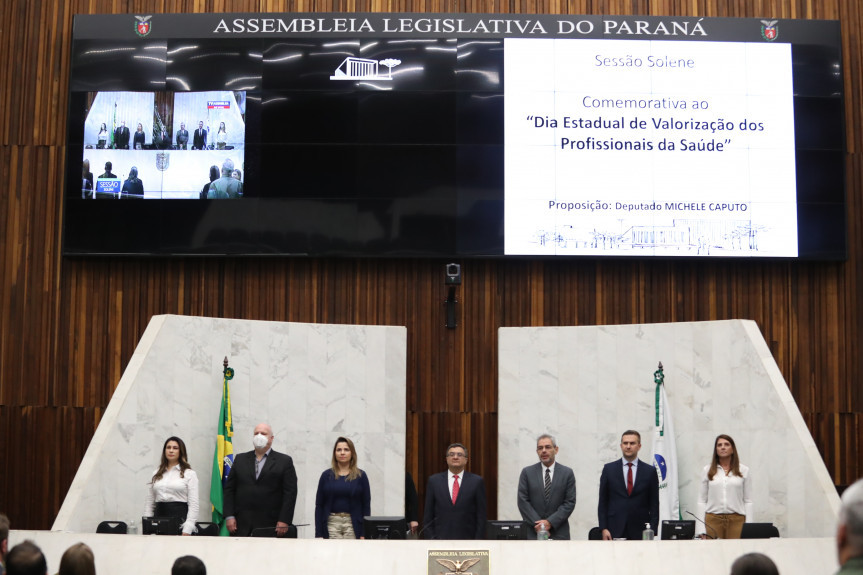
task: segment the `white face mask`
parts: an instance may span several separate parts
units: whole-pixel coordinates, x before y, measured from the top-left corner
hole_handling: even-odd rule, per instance
[[[267,435],[263,434],[256,434],[253,438],[253,444],[255,448],[261,449],[267,445],[269,439]]]

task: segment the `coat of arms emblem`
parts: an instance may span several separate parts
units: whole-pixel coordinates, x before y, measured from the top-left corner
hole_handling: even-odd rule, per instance
[[[778,20],[773,20],[769,21],[763,20],[760,22],[762,23],[761,32],[763,38],[768,41],[774,41],[778,36]]]
[[[150,33],[151,29],[151,25],[150,20],[152,18],[152,14],[148,16],[135,16],[136,21],[135,28],[136,33],[141,37],[145,37]]]
[[[170,157],[169,153],[165,152],[160,152],[156,154],[156,166],[159,171],[166,171],[169,166]]]

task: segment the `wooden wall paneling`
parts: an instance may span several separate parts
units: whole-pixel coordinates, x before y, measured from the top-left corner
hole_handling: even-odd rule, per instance
[[[0,430],[4,439],[0,444],[0,454],[3,458],[5,477],[15,479],[3,481],[4,486],[14,484],[26,487],[26,496],[17,497],[14,490],[4,489],[0,494],[0,506],[9,517],[14,529],[30,529],[39,527],[46,519],[51,520],[59,508],[95,430],[98,418],[94,408],[62,408],[27,406],[0,406]]]
[[[463,329],[465,334],[462,371],[465,375],[467,392],[466,402],[467,410],[471,412],[488,413],[497,413],[497,332],[498,324],[496,319],[499,315],[496,293],[496,284],[493,263],[486,261],[469,261],[463,263],[464,291],[459,297],[459,305],[462,309]]]
[[[16,282],[12,276],[18,268],[12,266],[13,251],[16,245],[12,229],[15,220],[11,216],[14,210],[16,196],[8,192],[8,187],[5,193],[0,194],[0,260],[4,269],[0,283],[0,352],[0,404],[8,404],[11,400],[12,387],[7,383],[9,371],[12,367],[10,359],[18,346],[11,341],[14,294]],[[0,149],[0,181],[10,182],[12,178],[11,162],[12,150],[10,146],[2,145]],[[6,93],[0,93],[0,105],[4,100]],[[0,35],[1,43],[9,35]],[[3,5],[0,9],[7,10],[9,5]],[[7,59],[0,59],[0,66],[4,65],[1,61]],[[0,122],[1,128],[5,122]]]
[[[838,485],[848,486],[860,477],[859,472],[855,472],[854,468],[842,464],[846,461],[860,461],[863,456],[863,442],[861,442],[861,415],[857,413],[810,413],[803,416],[811,432],[820,452],[824,458],[833,481]]]

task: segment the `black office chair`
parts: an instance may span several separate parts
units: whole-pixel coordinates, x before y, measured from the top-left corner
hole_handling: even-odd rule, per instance
[[[758,539],[779,538],[780,535],[777,527],[771,523],[744,523],[741,533],[741,539]]]
[[[120,521],[103,521],[98,524],[96,533],[115,534],[127,534],[127,523]]]
[[[198,530],[191,535],[202,536],[219,536],[220,532],[219,524],[211,522],[196,522],[195,524],[197,529]]]
[[[588,540],[602,540],[602,530],[598,527],[594,527],[590,529],[588,536]]]

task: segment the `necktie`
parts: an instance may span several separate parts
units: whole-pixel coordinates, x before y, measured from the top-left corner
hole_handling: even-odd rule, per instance
[[[452,503],[455,504],[458,496],[459,488],[459,484],[458,475],[454,475],[454,481],[452,489]]]
[[[633,480],[632,465],[634,465],[631,462],[627,463],[628,467],[627,478],[627,491],[628,495],[631,495],[633,488]]]
[[[550,469],[546,468],[545,472],[544,487],[544,497],[546,502],[548,502],[550,497],[551,484]]]

